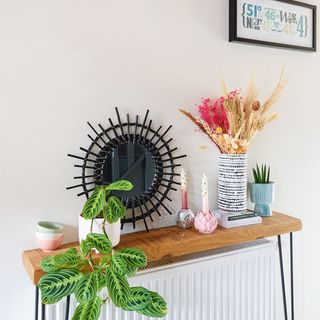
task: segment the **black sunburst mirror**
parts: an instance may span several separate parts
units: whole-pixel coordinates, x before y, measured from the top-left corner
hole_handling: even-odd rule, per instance
[[[172,200],[168,195],[171,190],[176,191],[175,185],[180,185],[173,178],[179,175],[175,172],[175,168],[181,166],[176,160],[186,157],[186,155],[173,155],[177,147],[172,148],[170,144],[173,139],[167,139],[166,135],[172,127],[171,124],[165,131],[161,126],[155,130],[152,126],[152,120],[148,120],[149,110],[147,110],[142,122],[140,122],[138,114],[132,122],[128,113],[126,117],[126,121],[122,121],[118,109],[115,108],[118,123],[114,124],[110,117],[108,120],[110,125],[106,130],[102,125],[98,124],[99,129],[95,129],[88,121],[89,126],[95,135],[87,134],[91,142],[88,148],[79,147],[85,154],[81,156],[70,154],[68,156],[82,161],[82,164],[75,164],[76,167],[81,169],[81,175],[73,178],[82,182],[66,189],[82,188],[78,196],[84,195],[88,198],[96,185],[107,184],[117,180],[124,179],[131,181],[135,187],[129,192],[119,192],[115,193],[127,208],[127,215],[122,220],[122,228],[125,223],[132,223],[134,229],[138,220],[143,220],[146,229],[148,232],[147,218],[153,221],[152,214],[156,212],[161,217],[161,208],[171,215],[172,211],[163,202]]]

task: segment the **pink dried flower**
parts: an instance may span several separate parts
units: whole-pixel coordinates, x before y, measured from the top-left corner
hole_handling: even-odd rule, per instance
[[[230,100],[232,100],[236,97],[234,96],[239,96],[239,91],[237,90],[235,90],[228,93],[228,99]],[[240,98],[242,99],[241,96]]]
[[[220,97],[213,103],[210,98],[202,99],[202,103],[198,107],[199,112],[201,117],[209,126],[211,130],[221,134],[228,133],[229,129],[229,124],[226,111],[224,105],[225,97]],[[233,91],[228,94],[228,98],[233,99],[237,92]]]

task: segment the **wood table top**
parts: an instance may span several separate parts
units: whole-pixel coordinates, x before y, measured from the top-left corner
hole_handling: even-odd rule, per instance
[[[301,220],[285,214],[274,212],[272,217],[263,218],[261,224],[247,226],[228,229],[220,227],[212,234],[200,234],[196,229],[183,229],[173,226],[150,230],[149,232],[143,231],[122,235],[120,243],[115,249],[119,249],[127,247],[135,247],[143,250],[147,256],[149,262],[159,261],[167,258],[183,256],[184,255],[240,244],[260,239],[298,231],[302,229],[302,225]],[[53,252],[45,252],[40,249],[36,249],[24,251],[22,255],[23,264],[32,282],[36,285],[44,273],[40,267],[40,261],[47,256],[63,252],[69,248],[73,247],[78,248],[80,243],[75,242],[62,245],[59,249]]]

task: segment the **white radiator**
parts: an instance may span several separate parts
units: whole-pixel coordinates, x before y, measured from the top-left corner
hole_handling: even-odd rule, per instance
[[[175,259],[161,265],[151,265],[151,268],[142,271],[129,281],[131,285],[142,285],[151,290],[159,292],[167,300],[169,312],[165,320],[274,320],[274,295],[275,243],[264,240],[260,240],[250,244],[210,251]],[[151,319],[134,313],[125,312],[109,304],[103,309],[100,320],[140,320]],[[46,320],[64,320],[65,300],[53,306],[46,306]],[[77,304],[72,297],[69,320]]]

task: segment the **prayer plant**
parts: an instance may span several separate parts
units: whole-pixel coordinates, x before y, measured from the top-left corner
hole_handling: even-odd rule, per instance
[[[139,268],[147,266],[147,257],[141,249],[127,248],[115,251],[105,231],[104,226],[106,222],[113,223],[125,216],[126,209],[120,200],[110,192],[115,190],[128,191],[134,186],[128,181],[120,180],[107,185],[97,186],[84,206],[82,214],[84,218],[91,221],[91,231],[81,243],[79,252],[75,247],[70,249],[63,253],[44,258],[41,262],[41,267],[46,273],[39,281],[38,286],[41,292],[43,304],[53,304],[65,297],[74,294],[79,304],[74,313],[72,320],[98,320],[103,304],[113,302],[116,306],[128,311],[135,311],[148,317],[164,317],[167,313],[167,305],[165,300],[157,293],[142,287],[130,287],[127,278],[134,275]],[[92,233],[93,220],[99,216],[104,218],[103,230],[104,234]]]

